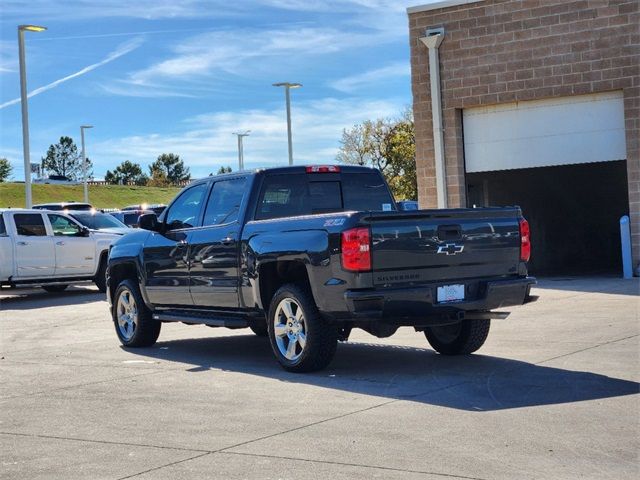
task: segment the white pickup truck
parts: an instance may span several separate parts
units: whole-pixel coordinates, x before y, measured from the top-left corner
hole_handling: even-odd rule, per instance
[[[63,212],[22,209],[0,209],[0,286],[18,287],[39,286],[50,292],[63,291],[70,283],[94,282],[101,292],[105,292],[105,275],[106,263],[109,246],[119,235],[91,231]]]

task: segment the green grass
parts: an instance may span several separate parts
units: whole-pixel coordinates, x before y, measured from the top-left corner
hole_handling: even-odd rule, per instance
[[[127,205],[145,203],[169,203],[181,189],[174,187],[161,188],[157,187],[125,186],[115,185],[89,185],[89,201],[95,208],[121,208]],[[64,185],[52,185],[32,184],[33,204],[56,202],[77,201],[83,201],[83,185],[68,186]],[[25,187],[23,183],[0,183],[0,208],[10,207],[19,208],[25,206]]]

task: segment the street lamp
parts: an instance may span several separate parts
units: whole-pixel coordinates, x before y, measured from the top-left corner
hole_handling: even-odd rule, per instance
[[[248,136],[252,130],[248,130],[244,132],[234,132],[233,135],[236,135],[238,139],[238,159],[239,169],[240,171],[244,170],[243,147],[243,137]]]
[[[30,154],[29,143],[28,110],[27,97],[26,72],[25,54],[24,31],[39,32],[46,30],[46,27],[31,25],[19,25],[18,30],[19,64],[21,99],[22,115],[23,145],[24,166],[25,184],[26,208],[32,208],[31,171]]]
[[[80,127],[81,133],[82,161],[83,182],[84,200],[85,204],[89,202],[88,194],[87,177],[87,169],[86,154],[85,145],[84,130],[92,128],[94,127],[91,125],[83,125]]]
[[[286,105],[287,123],[288,143],[289,165],[293,165],[292,143],[291,122],[290,95],[290,88],[298,88],[302,87],[302,84],[285,82],[281,82],[273,84],[273,86],[278,87],[285,87]]]

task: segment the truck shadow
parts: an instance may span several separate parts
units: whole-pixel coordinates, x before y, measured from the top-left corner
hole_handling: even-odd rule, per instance
[[[417,402],[470,411],[488,411],[567,403],[637,394],[640,390],[640,383],[589,372],[574,371],[534,364],[516,360],[475,354],[461,357],[444,357],[428,349],[354,342],[341,343],[333,363],[325,371],[309,374],[292,374],[281,369],[276,363],[267,340],[253,336],[238,335],[226,337],[189,339],[160,342],[153,348],[129,350],[131,353],[188,365],[187,371],[196,372],[218,369],[274,378],[284,382],[300,383],[362,394]]]
[[[95,287],[75,287],[71,286],[67,290],[57,293],[50,293],[38,288],[13,290],[8,289],[0,292],[0,312],[13,311],[21,311],[53,307],[66,306],[90,303],[98,301],[106,300],[105,294],[99,292]]]

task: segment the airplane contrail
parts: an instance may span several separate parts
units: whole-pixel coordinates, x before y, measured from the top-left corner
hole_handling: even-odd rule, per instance
[[[120,45],[117,49],[110,53],[101,61],[85,67],[78,71],[34,90],[27,94],[27,98],[33,97],[58,86],[63,83],[75,78],[81,76],[122,56],[138,48],[143,42],[143,38],[139,37],[130,41]],[[21,99],[19,97],[0,104],[0,109],[19,103]]]

